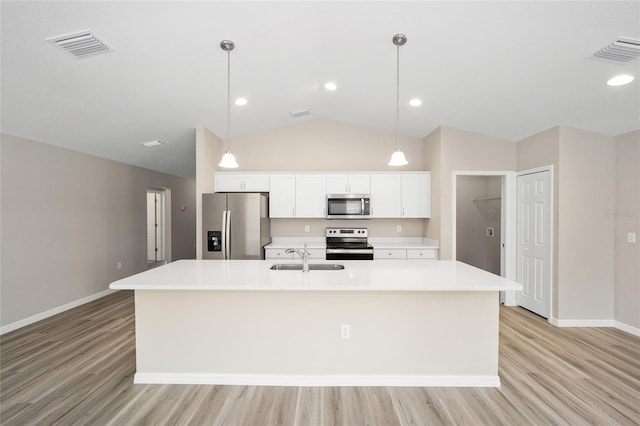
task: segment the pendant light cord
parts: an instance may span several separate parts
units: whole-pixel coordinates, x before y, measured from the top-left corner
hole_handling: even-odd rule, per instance
[[[400,64],[399,66],[400,61],[399,54],[400,46],[398,43],[397,48],[397,78],[396,95],[397,93],[396,102],[396,149],[399,149],[399,100],[400,78]]]
[[[230,106],[231,108],[230,101],[230,50],[227,51],[228,56],[227,73],[227,153],[230,148]]]

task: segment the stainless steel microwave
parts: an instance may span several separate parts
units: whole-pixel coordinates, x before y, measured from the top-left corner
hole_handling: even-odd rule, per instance
[[[327,200],[326,219],[370,219],[370,194],[327,194]]]

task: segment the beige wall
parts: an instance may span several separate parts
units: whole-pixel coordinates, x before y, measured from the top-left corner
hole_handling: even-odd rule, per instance
[[[640,130],[616,137],[616,203],[615,210],[604,213],[615,221],[615,294],[614,307],[616,320],[640,330]],[[626,242],[628,232],[636,232],[636,244]]]
[[[441,136],[440,211],[440,258],[444,260],[451,259],[452,255],[452,222],[453,184],[452,171],[510,171],[515,170],[516,156],[516,144],[512,141],[465,131],[448,127],[441,127]],[[434,213],[432,208],[432,218]]]
[[[218,167],[217,165],[221,157],[222,140],[206,128],[200,127],[196,129],[196,227],[195,231],[196,249],[196,259],[202,259],[203,240],[201,236],[202,234],[202,193],[214,193],[214,178],[213,173]]]
[[[441,147],[442,143],[441,128],[439,127],[424,138],[424,163],[425,169],[431,171],[431,217],[426,223],[425,236],[439,241],[441,233],[441,201],[442,195],[441,186],[442,174],[441,159],[442,151]]]
[[[387,165],[395,145],[395,134],[388,132],[330,120],[312,120],[250,134],[231,139],[231,150],[235,155],[240,167],[235,171],[344,171],[423,170],[423,144],[420,138],[401,135],[400,145],[410,164],[400,167],[392,167]],[[219,157],[223,153],[224,147],[220,146]]]
[[[4,326],[62,306],[106,290],[110,282],[146,269],[146,192],[148,187],[162,187],[171,189],[172,207],[172,256],[174,260],[195,257],[195,181],[156,172],[13,136],[1,134],[2,257],[1,262],[1,314],[0,323]],[[122,269],[117,271],[117,261],[122,261]]]
[[[558,174],[560,200],[558,206],[559,219],[558,238],[558,258],[559,262],[558,277],[558,319],[613,319],[614,245],[614,229],[615,221],[604,213],[615,208],[615,142],[613,137],[577,129],[560,127],[559,159],[561,167]]]

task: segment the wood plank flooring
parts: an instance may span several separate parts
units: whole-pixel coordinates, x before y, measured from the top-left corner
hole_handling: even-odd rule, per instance
[[[587,425],[640,425],[640,338],[611,328],[555,328],[539,317],[521,308],[501,307],[500,344],[500,366],[501,388],[414,388],[368,387],[318,388],[184,385],[134,385],[135,359],[133,301],[132,292],[122,291],[5,335],[0,338],[0,424],[5,425],[356,425]]]

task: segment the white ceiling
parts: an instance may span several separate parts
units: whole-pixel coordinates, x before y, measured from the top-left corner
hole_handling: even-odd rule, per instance
[[[640,58],[628,64],[612,64],[587,58],[620,36],[640,39],[640,2],[599,1],[469,2],[112,2],[1,1],[2,131],[128,163],[187,177],[195,176],[195,127],[204,125],[220,136],[226,136],[226,53],[219,48],[219,41],[231,38],[237,45],[231,56],[231,97],[246,96],[250,103],[243,107],[232,106],[232,137],[314,118],[332,119],[395,132],[395,48],[390,38],[398,31],[407,34],[408,42],[401,50],[401,133],[423,138],[440,124],[515,140],[560,124],[615,135],[640,128]],[[52,46],[45,39],[89,28],[115,48],[115,52],[78,60]],[[632,84],[616,88],[606,87],[605,80],[624,71],[637,77]],[[159,148],[147,149],[139,144],[157,138],[166,144]],[[292,119],[290,112],[310,107],[311,115]],[[322,88],[328,79],[336,82],[339,90],[329,93]],[[415,95],[425,102],[418,108],[409,107],[406,102]]]

